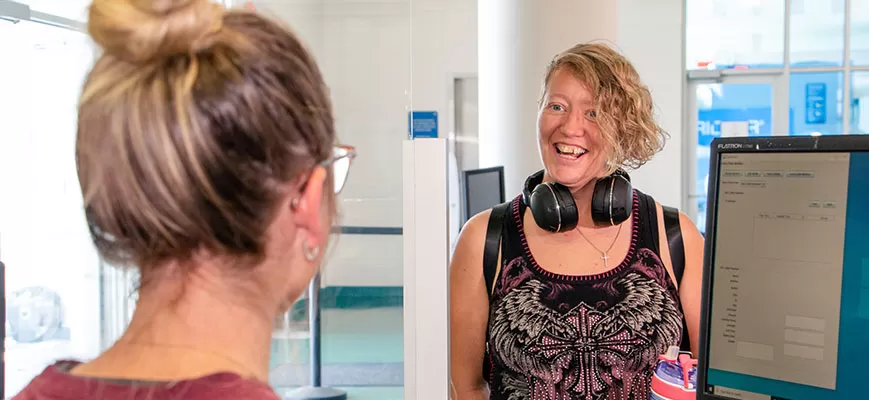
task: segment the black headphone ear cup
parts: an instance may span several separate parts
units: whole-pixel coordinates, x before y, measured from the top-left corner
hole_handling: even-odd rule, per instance
[[[578,214],[575,202],[568,188],[560,184],[553,182],[547,182],[536,186],[530,195],[530,200],[527,204],[531,210],[533,217],[538,226],[549,231],[556,232],[562,232],[574,229],[578,221]]]
[[[633,189],[630,180],[626,173],[619,171],[607,177],[601,179],[596,182],[594,192],[592,198],[592,218],[597,225],[617,225],[629,218],[633,207]]]

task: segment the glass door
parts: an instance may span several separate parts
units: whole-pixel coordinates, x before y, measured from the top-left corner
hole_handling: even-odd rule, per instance
[[[100,261],[90,240],[84,218],[74,159],[77,102],[83,78],[93,59],[91,48],[85,35],[77,31],[20,20],[15,23],[0,19],[0,86],[0,194],[0,256],[6,265],[5,376],[5,398],[13,396],[49,364],[60,358],[88,359],[94,357],[100,349],[101,328]]]
[[[709,179],[710,145],[715,137],[730,137],[767,136],[780,134],[787,131],[787,116],[777,115],[774,105],[782,101],[780,88],[785,86],[775,77],[757,76],[732,76],[724,78],[691,81],[688,89],[690,126],[697,127],[688,134],[688,160],[693,160],[695,166],[688,168],[688,201],[687,206],[688,214],[695,222],[701,232],[705,232],[707,192]]]

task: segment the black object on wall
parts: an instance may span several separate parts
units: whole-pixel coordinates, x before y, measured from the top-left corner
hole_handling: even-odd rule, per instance
[[[463,214],[462,219],[463,226],[470,218],[479,213],[505,201],[504,166],[486,168],[466,170],[463,172],[462,189],[462,200],[463,204],[462,209]]]

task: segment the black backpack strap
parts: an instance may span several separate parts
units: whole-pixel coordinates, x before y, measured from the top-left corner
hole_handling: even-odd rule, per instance
[[[676,208],[666,206],[662,206],[663,210],[663,217],[671,261],[676,280],[681,284],[681,279],[684,272],[685,264],[685,255],[679,212]]]
[[[494,288],[494,282],[498,269],[498,263],[501,247],[501,240],[503,227],[510,203],[509,201],[495,206],[492,210],[489,217],[484,247],[483,262],[483,273],[487,289],[487,293],[490,297]]]
[[[487,296],[491,299],[493,292],[498,271],[499,271],[499,262],[501,249],[502,235],[504,225],[510,204],[510,202],[504,202],[492,208],[488,222],[484,247],[483,262],[483,271],[487,292]],[[490,380],[492,368],[490,355],[488,349],[488,341],[483,362],[482,375],[487,382]]]
[[[678,209],[662,205],[663,213],[663,217],[671,261],[674,274],[680,288],[681,288],[681,280],[684,273],[685,265],[685,252],[680,221],[680,217]],[[683,315],[682,341],[679,349],[684,352],[691,352],[689,333],[687,327],[687,321]]]

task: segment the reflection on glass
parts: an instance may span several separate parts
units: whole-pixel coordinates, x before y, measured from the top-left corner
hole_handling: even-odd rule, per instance
[[[356,146],[358,156],[354,159],[351,175],[339,196],[340,225],[324,262],[320,294],[322,385],[347,390],[350,398],[388,400],[401,398],[403,391],[403,352],[402,207],[402,152],[402,141],[407,138],[410,102],[412,41],[411,28],[411,1],[383,2],[371,5],[342,1],[313,0],[257,2],[258,11],[282,19],[308,44],[323,71],[334,104],[338,142]],[[282,395],[309,382],[309,315],[305,298],[297,303],[285,319],[287,326],[274,335],[272,359],[271,384]]]
[[[0,189],[0,244],[6,269],[6,359],[5,392],[10,396],[19,392],[25,384],[49,364],[60,358],[91,359],[101,350],[101,337],[99,261],[85,225],[74,159],[76,108],[81,85],[93,56],[85,36],[77,32],[22,21],[16,24],[0,21],[0,123]]]
[[[851,76],[851,97],[850,101],[851,109],[850,134],[865,134],[869,133],[869,71],[861,71],[859,72],[853,72]]]
[[[698,140],[696,150],[696,185],[694,190],[698,208],[698,214],[695,222],[701,232],[705,232],[707,192],[708,188],[710,145],[713,139],[717,137],[750,136],[771,136],[772,114],[772,101],[773,93],[771,84],[697,84],[696,89],[697,124]]]
[[[688,69],[767,68],[782,67],[784,58],[784,23],[785,13],[784,0],[686,0],[686,60]]]
[[[790,77],[789,100],[789,134],[799,136],[812,135],[839,134],[843,133],[843,82],[844,74],[840,72],[822,72],[818,73],[791,73]]]
[[[869,1],[861,0],[852,0],[850,4],[850,11],[849,15],[851,19],[850,56],[852,65],[858,65],[862,66],[869,65]]]
[[[839,67],[843,65],[844,51],[845,9],[845,0],[791,0],[790,15],[790,62],[792,67]]]

